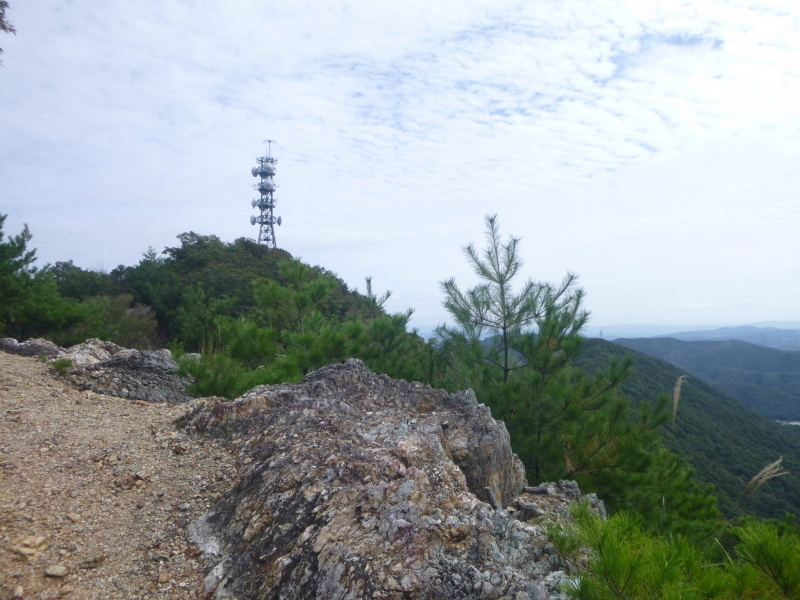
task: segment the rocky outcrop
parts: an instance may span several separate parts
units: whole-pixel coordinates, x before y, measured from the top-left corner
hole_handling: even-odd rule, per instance
[[[189,381],[176,375],[178,366],[168,349],[144,350],[126,349],[109,342],[93,339],[69,348],[57,357],[73,359],[73,366],[68,375],[69,380],[78,387],[103,394],[152,402],[183,403],[193,399],[185,392]]]
[[[67,359],[73,361],[65,378],[76,387],[108,395],[151,402],[163,402],[174,404],[189,402],[192,398],[185,392],[189,381],[176,375],[178,366],[169,350],[143,350],[127,349],[113,343],[95,339],[64,349],[47,340],[37,339],[21,343],[11,338],[0,339],[0,350],[10,353],[28,356],[47,356],[50,360]]]
[[[240,461],[245,466],[239,483],[218,502],[209,514],[192,524],[191,535],[210,562],[200,597],[248,599],[315,598],[335,599],[416,598],[527,600],[566,597],[555,589],[562,575],[559,560],[538,521],[566,517],[568,504],[581,495],[574,482],[543,485],[526,495],[523,465],[510,449],[508,432],[469,391],[452,394],[415,383],[395,380],[369,372],[360,361],[353,360],[309,374],[302,383],[257,387],[236,401],[205,399],[179,423],[190,432],[226,437],[241,447]]]
[[[36,356],[55,357],[63,350],[51,341],[39,338],[27,340],[21,343],[13,338],[2,338],[0,341],[0,351],[23,356]]]
[[[114,343],[92,338],[83,343],[72,346],[59,352],[58,358],[65,358],[73,361],[73,367],[78,368],[86,368],[109,360],[118,353],[127,349]]]

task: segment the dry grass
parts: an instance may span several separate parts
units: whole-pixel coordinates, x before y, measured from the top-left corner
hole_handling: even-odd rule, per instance
[[[680,397],[682,383],[689,375],[681,375],[677,380],[674,387],[673,394],[673,401],[672,420],[671,427],[674,428]]]
[[[782,461],[782,456],[776,461],[771,463],[765,467],[755,475],[744,489],[742,493],[743,495],[749,492],[753,494],[765,483],[769,480],[776,477],[788,474],[788,471],[783,470],[781,465]]]

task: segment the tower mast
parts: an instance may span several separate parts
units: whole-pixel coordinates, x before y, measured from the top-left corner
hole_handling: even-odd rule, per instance
[[[260,194],[260,198],[252,200],[251,206],[260,210],[259,216],[250,216],[251,225],[259,224],[258,244],[263,244],[271,248],[276,248],[276,242],[274,224],[281,225],[281,217],[274,218],[273,211],[276,201],[273,194],[276,188],[273,178],[276,171],[275,166],[277,159],[271,157],[271,145],[275,140],[263,140],[267,147],[265,156],[256,158],[258,166],[251,168],[252,177],[260,177],[260,181],[253,186]]]

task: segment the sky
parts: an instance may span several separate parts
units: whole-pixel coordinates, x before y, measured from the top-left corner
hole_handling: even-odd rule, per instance
[[[593,326],[638,323],[693,326],[800,320],[800,3],[792,1],[468,1],[164,1],[11,0],[7,16],[18,34],[0,36],[0,214],[8,214],[4,234],[16,234],[27,223],[41,264],[72,259],[79,267],[108,270],[137,263],[146,249],[176,246],[179,233],[213,234],[227,241],[259,235],[250,223],[254,160],[265,153],[263,139],[276,139],[278,246],[309,263],[335,271],[349,286],[364,289],[364,277],[372,276],[376,290],[393,290],[390,311],[416,310],[411,324],[424,332],[447,320],[439,282],[454,276],[465,289],[478,282],[463,253],[465,243],[484,244],[484,215],[497,214],[502,234],[521,238],[524,278],[557,282],[569,272],[579,274]]]

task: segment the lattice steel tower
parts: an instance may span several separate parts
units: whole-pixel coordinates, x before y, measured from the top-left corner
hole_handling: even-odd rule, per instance
[[[271,157],[271,145],[275,140],[265,140],[264,142],[267,146],[266,156],[257,158],[258,166],[251,169],[251,174],[255,177],[260,177],[260,182],[253,187],[260,192],[260,198],[252,200],[251,204],[252,208],[259,208],[260,212],[259,216],[250,216],[251,225],[259,224],[259,230],[258,243],[262,243],[272,248],[276,248],[276,242],[274,224],[281,225],[281,217],[274,218],[273,211],[276,201],[273,194],[276,188],[273,178],[276,171],[275,166],[277,159]]]

